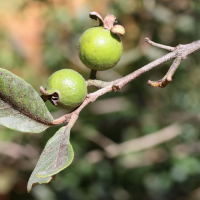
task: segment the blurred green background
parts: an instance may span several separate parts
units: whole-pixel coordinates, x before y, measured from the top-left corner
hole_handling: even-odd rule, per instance
[[[182,62],[174,76],[172,81],[165,89],[148,87],[147,80],[159,80],[165,75],[172,61],[166,63],[143,75],[130,83],[119,92],[107,93],[92,104],[88,105],[81,113],[79,118],[71,132],[71,142],[74,148],[75,156],[73,163],[66,169],[56,176],[57,180],[46,185],[36,185],[28,195],[26,191],[27,182],[47,141],[58,130],[59,126],[50,128],[43,133],[37,134],[20,133],[0,126],[0,200],[131,200],[200,200],[200,194],[200,102],[200,63],[199,50]],[[87,29],[99,23],[89,18],[89,12],[96,11],[104,17],[109,13],[115,15],[119,23],[125,27],[126,33],[122,38],[124,51],[121,59],[115,68],[97,74],[98,79],[110,81],[128,74],[159,57],[166,54],[165,50],[158,49],[145,43],[143,38],[148,37],[156,42],[171,46],[188,43],[200,39],[200,0],[76,0],[72,1],[66,0],[15,0],[11,1],[0,0],[0,67],[11,71],[24,79],[29,83],[39,92],[39,86],[44,85],[48,77],[57,70],[64,68],[71,68],[82,74],[86,80],[89,76],[89,70],[81,64],[77,54],[76,45],[81,34]],[[57,109],[46,103],[55,119],[66,112]],[[96,88],[89,88],[89,92],[94,92]]]

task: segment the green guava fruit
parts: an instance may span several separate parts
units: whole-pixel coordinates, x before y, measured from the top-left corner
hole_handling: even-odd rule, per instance
[[[120,38],[117,34],[113,34],[111,30],[106,29],[102,26],[98,26],[100,27],[94,27],[87,30],[83,33],[78,42],[78,52],[80,59],[86,67],[87,67],[94,70],[100,71],[107,70],[113,67],[117,64],[121,57],[123,48],[122,43]]]
[[[83,77],[77,72],[73,70],[69,69],[64,69],[57,71],[51,75],[48,79],[44,90],[41,86],[40,91],[42,94],[41,96],[44,101],[50,100],[52,104],[59,108],[69,110],[71,110],[79,106],[83,101],[86,97],[87,93],[87,88],[86,83]]]

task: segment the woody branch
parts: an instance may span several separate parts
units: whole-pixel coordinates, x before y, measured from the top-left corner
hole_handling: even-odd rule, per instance
[[[155,87],[161,87],[161,88],[165,87],[168,83],[172,81],[172,77],[182,60],[188,58],[186,57],[195,51],[197,51],[200,47],[200,40],[184,45],[181,45],[181,44],[176,47],[171,47],[160,44],[158,44],[152,41],[148,38],[145,38],[145,41],[154,46],[160,48],[165,49],[171,51],[171,52],[142,67],[124,77],[115,80],[110,82],[106,82],[98,80],[94,80],[88,79],[90,80],[86,81],[88,86],[94,86],[100,89],[92,93],[88,94],[86,98],[83,102],[76,110],[55,120],[54,121],[54,125],[67,122],[70,122],[70,126],[72,127],[78,118],[79,114],[84,107],[88,104],[93,102],[99,97],[108,92],[121,90],[124,86],[139,76],[167,61],[174,59],[174,61],[167,73],[163,78],[157,81],[148,81],[148,85]]]

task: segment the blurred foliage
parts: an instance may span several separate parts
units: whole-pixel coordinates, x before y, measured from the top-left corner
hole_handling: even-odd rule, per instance
[[[199,123],[200,99],[199,85],[200,81],[200,66],[199,50],[182,62],[174,76],[172,82],[165,88],[151,88],[146,84],[148,80],[158,80],[164,76],[172,62],[168,62],[145,74],[130,83],[119,92],[107,93],[82,111],[78,120],[72,130],[71,139],[75,154],[75,158],[72,164],[56,176],[57,180],[46,185],[35,186],[29,195],[26,191],[26,184],[48,139],[58,130],[60,126],[50,128],[42,134],[29,134],[21,133],[0,127],[0,200],[7,200],[45,200],[87,200],[162,200],[200,200],[200,127]],[[97,73],[98,79],[109,81],[126,75],[168,52],[151,46],[144,42],[144,38],[148,37],[156,42],[171,46],[189,43],[200,38],[200,5],[199,0],[99,0],[94,1],[84,0],[67,1],[63,0],[17,0],[11,1],[1,0],[0,5],[0,67],[10,70],[27,81],[39,92],[39,87],[44,84],[51,73],[61,68],[71,68],[79,72],[87,79],[89,75],[89,70],[81,64],[77,54],[76,45],[81,34],[88,28],[97,25],[96,21],[89,19],[88,12],[93,11],[99,12],[103,17],[110,13],[115,15],[119,23],[125,27],[126,33],[122,38],[124,50],[122,58],[116,67],[105,72]],[[159,134],[169,125],[173,125],[168,134],[174,134],[179,130],[178,134],[171,139],[159,144],[151,140],[144,142],[140,139],[146,136],[151,136],[155,133]],[[55,118],[66,113],[46,103]],[[139,145],[138,150],[133,150],[135,146]],[[151,147],[146,148],[142,147],[149,144]],[[89,88],[90,93],[96,88]],[[172,129],[177,125],[179,129]]]

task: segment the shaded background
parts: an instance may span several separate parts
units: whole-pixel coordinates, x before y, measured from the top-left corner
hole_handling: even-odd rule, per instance
[[[130,83],[119,92],[108,93],[101,97],[94,103],[86,107],[81,113],[79,118],[71,132],[71,141],[75,154],[74,161],[69,167],[58,174],[56,182],[51,182],[47,185],[39,185],[34,187],[30,194],[27,194],[26,189],[27,182],[48,139],[58,130],[59,126],[50,128],[43,133],[37,134],[20,133],[0,126],[0,200],[7,200],[115,200],[200,200],[200,194],[200,113],[200,86],[199,50],[182,62],[174,76],[172,82],[165,89],[148,87],[147,80],[158,80],[164,76],[172,62],[168,62],[145,74]],[[89,11],[98,11],[104,18],[109,12],[117,17],[118,22],[125,27],[126,33],[122,38],[124,50],[122,58],[115,68],[97,74],[98,78],[106,81],[110,81],[128,74],[159,57],[166,54],[165,50],[158,49],[145,43],[143,38],[148,37],[156,42],[172,46],[189,43],[200,38],[200,5],[199,0],[122,0],[73,0],[50,0],[46,1],[18,0],[10,1],[0,0],[0,67],[7,69],[21,77],[29,83],[39,92],[39,86],[44,85],[48,77],[57,70],[64,68],[71,68],[82,74],[86,80],[89,76],[89,70],[80,63],[77,53],[76,45],[81,34],[87,29],[98,23],[88,17]],[[46,103],[55,118],[66,113]],[[95,88],[89,88],[89,92],[95,91]]]

